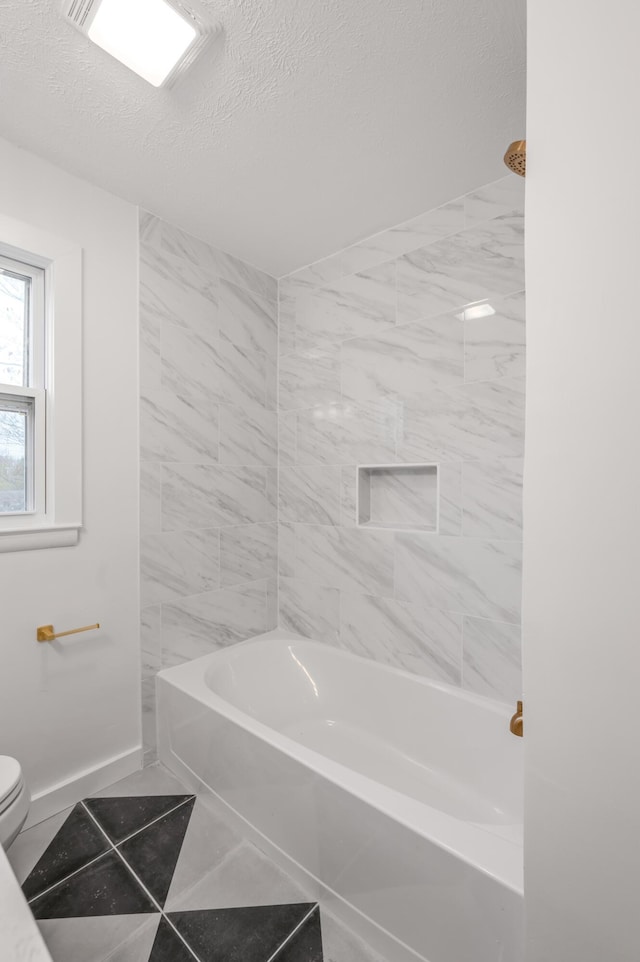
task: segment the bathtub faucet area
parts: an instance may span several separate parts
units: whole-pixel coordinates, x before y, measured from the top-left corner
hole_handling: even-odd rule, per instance
[[[511,733],[518,737],[523,737],[523,701],[517,701],[516,711],[510,720],[510,729]]]

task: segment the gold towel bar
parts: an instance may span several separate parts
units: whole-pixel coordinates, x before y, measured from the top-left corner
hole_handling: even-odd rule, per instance
[[[91,630],[95,630],[100,628],[100,623],[75,629],[57,633],[54,633],[53,625],[41,626],[37,628],[37,642],[47,642],[52,641],[58,638],[64,637]]]

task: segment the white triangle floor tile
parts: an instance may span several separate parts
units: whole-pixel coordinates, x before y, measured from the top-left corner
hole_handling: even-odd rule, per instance
[[[372,948],[352,932],[345,927],[321,905],[321,926],[324,962],[386,962],[383,958],[374,952]]]
[[[165,907],[166,912],[287,904],[315,901],[309,892],[305,891],[250,843],[244,842],[227,855],[224,860],[208,868],[191,886],[179,885],[189,873],[183,872],[181,878],[174,878]]]
[[[194,805],[187,830],[173,876],[167,900],[175,899],[182,893],[192,889],[224,860],[235,849],[241,845],[242,839],[230,825],[218,802],[210,796],[198,796]]]
[[[14,873],[20,884],[23,883],[66,820],[72,810],[72,805],[59,813],[20,833],[7,852],[8,859],[12,867]]]
[[[160,915],[133,915],[93,917],[40,920],[38,925],[54,962],[117,962],[144,962],[148,960]],[[144,947],[148,942],[148,949],[145,954]],[[134,947],[128,951],[127,946]]]

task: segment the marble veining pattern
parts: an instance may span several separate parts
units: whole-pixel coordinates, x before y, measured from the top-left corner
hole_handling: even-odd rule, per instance
[[[503,459],[498,461],[480,462],[469,462],[463,465],[463,535],[470,537],[513,539],[522,539],[522,505],[523,463],[522,459]]]
[[[463,310],[469,303],[499,295],[524,290],[524,264],[523,219],[521,215],[513,214],[500,217],[434,245],[420,249],[401,258],[398,263],[398,321],[407,321],[435,315],[450,310]]]
[[[342,346],[342,383],[344,396],[355,400],[388,396],[404,397],[423,394],[427,383],[432,390],[462,383],[464,376],[464,360],[463,323],[454,315],[446,315],[396,327],[391,331],[373,338],[346,340]]]
[[[161,531],[162,527],[161,520],[161,482],[159,465],[155,462],[146,462],[142,461],[140,465],[140,531],[142,535]]]
[[[163,464],[162,469],[162,526],[165,531],[199,528],[209,528],[226,525],[275,521],[275,507],[269,502],[268,483],[268,469],[260,466],[215,466],[196,464]]]
[[[393,325],[396,319],[396,308],[395,263],[391,262],[362,273],[350,275],[333,285],[316,289],[313,293],[303,295],[297,299],[296,314],[297,333],[305,337],[309,345],[343,340],[348,337],[371,334]]]
[[[295,539],[296,525],[280,522],[278,525],[278,572],[281,577],[294,577],[295,573]]]
[[[273,577],[277,562],[277,527],[275,523],[265,524],[239,525],[220,529],[220,581],[222,585],[232,585],[266,579]]]
[[[212,343],[189,330],[184,330],[168,323],[163,328],[161,340],[161,382],[163,387],[198,404],[208,398],[211,402],[241,405],[247,403],[266,407],[267,389],[267,359],[264,352],[243,347],[222,339]]]
[[[147,313],[140,304],[139,321],[140,333],[139,379],[141,391],[152,391],[158,389],[161,385],[161,349],[160,344],[162,323],[159,318],[151,313]]]
[[[453,460],[469,461],[523,456],[524,446],[524,380],[517,378],[503,378],[498,380],[472,383],[444,391],[435,391],[420,398],[408,398],[403,405],[397,450],[398,460],[410,462]]]
[[[281,625],[388,664],[454,684],[493,698],[512,700],[520,693],[521,499],[525,385],[524,180],[511,174],[300,270],[279,282],[279,612]],[[358,465],[437,464],[438,532],[415,530],[421,494],[392,484],[373,505],[387,530],[357,524]],[[393,530],[393,524],[413,523],[414,530]]]
[[[521,590],[521,563],[522,550],[520,542],[500,541],[485,541],[478,539],[441,536],[436,538],[427,534],[407,534],[396,535],[396,596],[403,600],[419,602],[431,607],[517,624],[520,618]]]
[[[273,356],[277,350],[277,303],[260,296],[226,280],[221,280],[219,284],[219,326],[221,335],[236,345],[255,350],[261,350]]]
[[[358,521],[358,509],[357,505],[358,483],[358,467],[355,465],[349,465],[341,467],[341,515],[340,522],[343,527],[353,527],[357,525]]]
[[[520,291],[503,298],[492,299],[491,303],[487,302],[487,307],[495,313],[480,317],[475,317],[473,309],[464,313],[465,375],[466,381],[487,380],[499,377],[525,375],[525,293]]]
[[[162,605],[162,667],[170,667],[268,630],[266,626],[269,611],[268,584],[267,579],[223,588],[186,598],[179,602]]]
[[[146,762],[153,761],[155,749],[155,675],[159,669],[274,627],[277,621],[277,460],[278,438],[277,391],[277,284],[274,279],[145,212],[140,219],[141,600],[143,740]]]
[[[162,388],[155,391],[143,391],[140,400],[140,432],[141,458],[146,461],[189,461],[214,463],[218,461],[218,405],[205,399],[197,405],[168,390]]]
[[[362,530],[317,525],[301,524],[295,527],[295,555],[294,576],[308,582],[353,592],[379,594],[387,597],[393,594],[393,535],[384,531]]]
[[[341,610],[341,644],[348,650],[388,665],[457,685],[461,684],[462,668],[462,615],[387,598],[344,593],[342,597]]]
[[[521,528],[521,468],[524,428],[524,364],[523,181],[510,175],[371,237],[277,282],[263,273],[146,213],[141,216],[140,321],[143,694],[145,759],[154,758],[153,678],[159,669],[274,627],[278,617],[283,625],[370,657],[494,697],[511,699],[519,686],[519,615]],[[357,465],[438,463],[439,534],[359,528],[356,515]]]
[[[320,407],[324,405],[338,404],[341,400],[339,354],[336,349],[323,350],[316,349],[295,353],[281,358],[279,369],[279,402],[281,410],[308,408],[314,406]]]
[[[463,687],[478,694],[504,701],[514,702],[522,697],[521,641],[521,633],[519,625],[494,622],[477,618],[465,617],[463,631]]]
[[[340,525],[341,505],[341,470],[339,466],[316,467],[312,466],[282,466],[279,473],[279,516],[282,521],[327,524]]]
[[[319,405],[312,409],[298,412],[296,423],[296,460],[298,464],[340,464],[357,462],[364,463],[388,463],[395,460],[396,443],[401,407],[395,399],[385,398],[378,401],[356,403],[346,402]]]
[[[300,579],[282,577],[280,581],[279,589],[280,607],[280,623],[283,628],[317,640],[338,645],[340,634],[340,591],[336,588],[319,586]]]
[[[140,303],[141,313],[144,318],[170,322],[182,328],[191,330],[205,339],[215,339],[218,335],[218,279],[202,271],[178,257],[163,252],[143,242],[140,249]]]
[[[276,412],[254,405],[237,406],[229,404],[221,407],[219,417],[219,460],[221,464],[277,466],[277,442],[278,425]]]
[[[186,531],[177,531],[148,534],[141,539],[141,604],[145,606],[210,590],[219,583],[220,532],[217,528]]]
[[[461,462],[444,462],[439,464],[439,535],[462,535],[462,470],[463,466]]]
[[[282,356],[295,352],[297,343],[296,338],[296,329],[295,310],[296,300],[294,296],[281,293],[279,298],[278,315],[278,354]]]
[[[282,412],[278,418],[278,448],[277,452],[278,462],[281,466],[295,464],[297,459],[297,417],[295,413],[286,413]]]
[[[206,277],[222,278],[272,301],[277,300],[277,281],[272,277],[236,257],[218,249],[170,224],[160,221],[158,227],[146,227],[145,238],[152,230],[156,239],[156,245],[161,250],[176,255],[183,263],[203,271]]]
[[[141,689],[142,733],[145,765],[155,760],[156,711],[155,686],[155,676],[162,666],[161,606],[158,604],[142,608],[140,618],[141,658]]]
[[[382,232],[343,251],[341,258],[342,266],[349,271],[361,271],[385,262],[392,257],[396,257],[435,242],[460,231],[465,227],[465,201],[460,198],[388,230]]]

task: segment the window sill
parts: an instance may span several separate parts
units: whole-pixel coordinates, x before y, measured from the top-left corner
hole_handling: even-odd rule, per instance
[[[0,528],[0,553],[48,548],[73,546],[78,544],[81,524],[67,524],[65,525],[52,525],[29,528]]]

